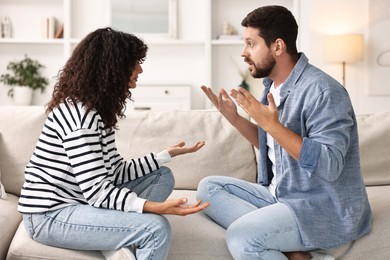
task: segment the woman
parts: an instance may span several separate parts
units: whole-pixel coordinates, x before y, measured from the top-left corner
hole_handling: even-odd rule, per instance
[[[203,146],[205,142],[199,142],[191,147],[185,147],[184,141],[158,153],[150,153],[141,158],[125,161],[117,152],[115,144],[115,131],[118,118],[123,118],[127,99],[131,98],[130,89],[135,88],[138,76],[142,71],[141,65],[146,56],[147,46],[139,39],[133,35],[116,31],[110,28],[96,30],[85,37],[78,45],[63,69],[59,74],[59,79],[54,88],[53,96],[47,107],[48,116],[31,159],[25,170],[25,182],[22,190],[18,208],[23,215],[25,226],[31,238],[41,243],[51,246],[83,250],[111,250],[122,248],[129,254],[129,248],[135,248],[136,259],[167,259],[170,239],[170,227],[168,222],[161,214],[187,215],[201,211],[209,205],[199,201],[193,205],[185,206],[187,199],[166,200],[174,188],[174,178],[171,171],[162,165],[178,155],[195,152]]]

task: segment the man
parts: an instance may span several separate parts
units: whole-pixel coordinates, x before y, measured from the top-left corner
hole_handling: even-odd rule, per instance
[[[202,90],[227,120],[247,139],[259,149],[258,172],[258,183],[252,183],[228,177],[209,176],[200,182],[197,195],[199,199],[209,202],[211,206],[204,210],[206,214],[227,230],[226,239],[230,252],[235,259],[309,259],[313,256],[308,251],[333,248],[357,239],[369,232],[371,227],[371,212],[360,170],[357,125],[352,105],[347,92],[337,81],[309,63],[305,55],[297,52],[296,45],[298,26],[290,11],[280,6],[265,6],[254,10],[241,22],[244,27],[244,48],[241,55],[244,59],[252,76],[256,78],[264,78],[265,89],[260,102],[244,89],[232,90],[229,95],[222,88],[217,97],[209,87],[202,86]],[[251,116],[255,124],[239,115],[234,100]]]

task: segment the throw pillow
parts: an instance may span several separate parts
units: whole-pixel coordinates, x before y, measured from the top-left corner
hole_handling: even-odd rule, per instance
[[[7,197],[7,195],[5,191],[4,187],[1,182],[1,170],[0,173],[0,199],[6,199]]]

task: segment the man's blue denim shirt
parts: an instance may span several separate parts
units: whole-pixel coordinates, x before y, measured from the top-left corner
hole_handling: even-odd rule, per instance
[[[299,226],[303,243],[309,248],[331,248],[355,240],[369,232],[371,228],[371,212],[360,169],[357,123],[351,102],[347,91],[334,79],[322,71],[308,63],[308,58],[301,52],[300,57],[293,70],[282,86],[281,93],[281,103],[278,108],[279,120],[283,125],[303,138],[303,143],[298,161],[292,157],[275,141],[276,173],[277,182],[276,193],[277,200],[289,206],[293,211]],[[266,133],[259,127],[259,159],[258,182],[265,186],[269,185],[272,177],[271,165],[267,155]],[[265,78],[263,82],[266,87],[261,99],[262,103],[267,104],[266,97],[272,83],[269,78]]]

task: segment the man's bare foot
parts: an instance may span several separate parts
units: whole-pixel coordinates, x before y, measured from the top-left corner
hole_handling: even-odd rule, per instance
[[[312,259],[312,255],[308,252],[298,251],[300,252],[284,252],[283,254],[290,260],[307,260]]]

